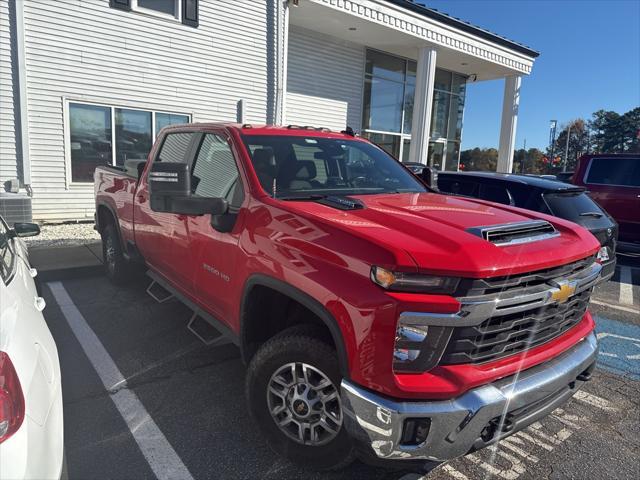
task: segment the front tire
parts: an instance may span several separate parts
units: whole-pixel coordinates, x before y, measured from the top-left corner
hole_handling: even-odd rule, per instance
[[[101,232],[104,268],[106,275],[114,284],[124,284],[129,277],[129,267],[128,262],[124,256],[120,240],[117,229],[113,223],[108,223]]]
[[[278,453],[299,465],[321,470],[334,470],[346,467],[355,459],[354,449],[343,424],[343,411],[340,398],[340,384],[341,378],[336,353],[332,348],[310,332],[305,332],[293,327],[266,342],[257,352],[250,363],[246,378],[246,394],[251,414],[263,431],[271,447]]]

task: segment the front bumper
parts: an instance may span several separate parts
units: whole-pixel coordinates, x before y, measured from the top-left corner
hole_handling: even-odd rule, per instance
[[[601,278],[598,283],[603,283],[607,281],[614,275],[616,266],[616,259],[615,254],[612,259],[602,264]]]
[[[514,375],[471,390],[453,400],[426,402],[395,401],[361,388],[347,381],[342,381],[342,395],[346,427],[357,446],[366,453],[385,460],[420,460],[445,461],[489,445],[522,429],[545,416],[568,400],[590,376],[595,364],[597,352],[597,341],[593,332],[577,344],[554,359]],[[430,420],[430,427],[425,441],[418,445],[401,444],[405,419],[426,418]]]

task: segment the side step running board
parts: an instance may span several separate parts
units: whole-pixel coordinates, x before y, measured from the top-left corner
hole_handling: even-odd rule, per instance
[[[173,293],[172,293],[161,285],[156,280],[152,280],[146,291],[146,293],[154,299],[158,303],[163,303],[175,297]]]
[[[159,275],[149,269],[146,274],[152,281],[147,289],[147,293],[159,303],[163,303],[171,298],[175,298],[192,310],[193,313],[187,325],[187,329],[206,345],[211,346],[217,346],[232,343],[239,346],[239,337],[228,326],[202,309],[175,289]],[[212,326],[219,335],[211,335],[210,332]]]

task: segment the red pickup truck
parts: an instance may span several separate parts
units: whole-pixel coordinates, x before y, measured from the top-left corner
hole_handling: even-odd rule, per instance
[[[340,133],[306,127],[270,127],[228,124],[196,124],[163,129],[145,164],[130,162],[123,168],[101,167],[95,171],[96,225],[102,236],[107,275],[116,282],[125,279],[132,261],[144,262],[154,279],[235,341],[247,365],[246,395],[251,413],[275,450],[296,462],[324,470],[346,466],[357,454],[368,461],[443,461],[477,450],[521,429],[563,404],[592,376],[597,350],[594,323],[586,307],[602,266],[595,259],[600,245],[590,233],[571,222],[518,208],[435,193],[380,148],[348,131]]]

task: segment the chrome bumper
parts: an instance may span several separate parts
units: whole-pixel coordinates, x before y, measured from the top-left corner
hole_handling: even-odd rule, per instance
[[[590,376],[596,359],[597,343],[595,335],[591,333],[580,342],[559,356],[545,363],[493,383],[473,389],[455,399],[443,401],[420,402],[391,400],[361,388],[347,381],[342,381],[342,396],[345,415],[345,426],[356,443],[380,459],[445,461],[486,446],[522,429],[548,414],[570,398]],[[404,424],[407,418],[429,418],[430,426],[426,439],[421,445],[402,445],[401,441]]]

